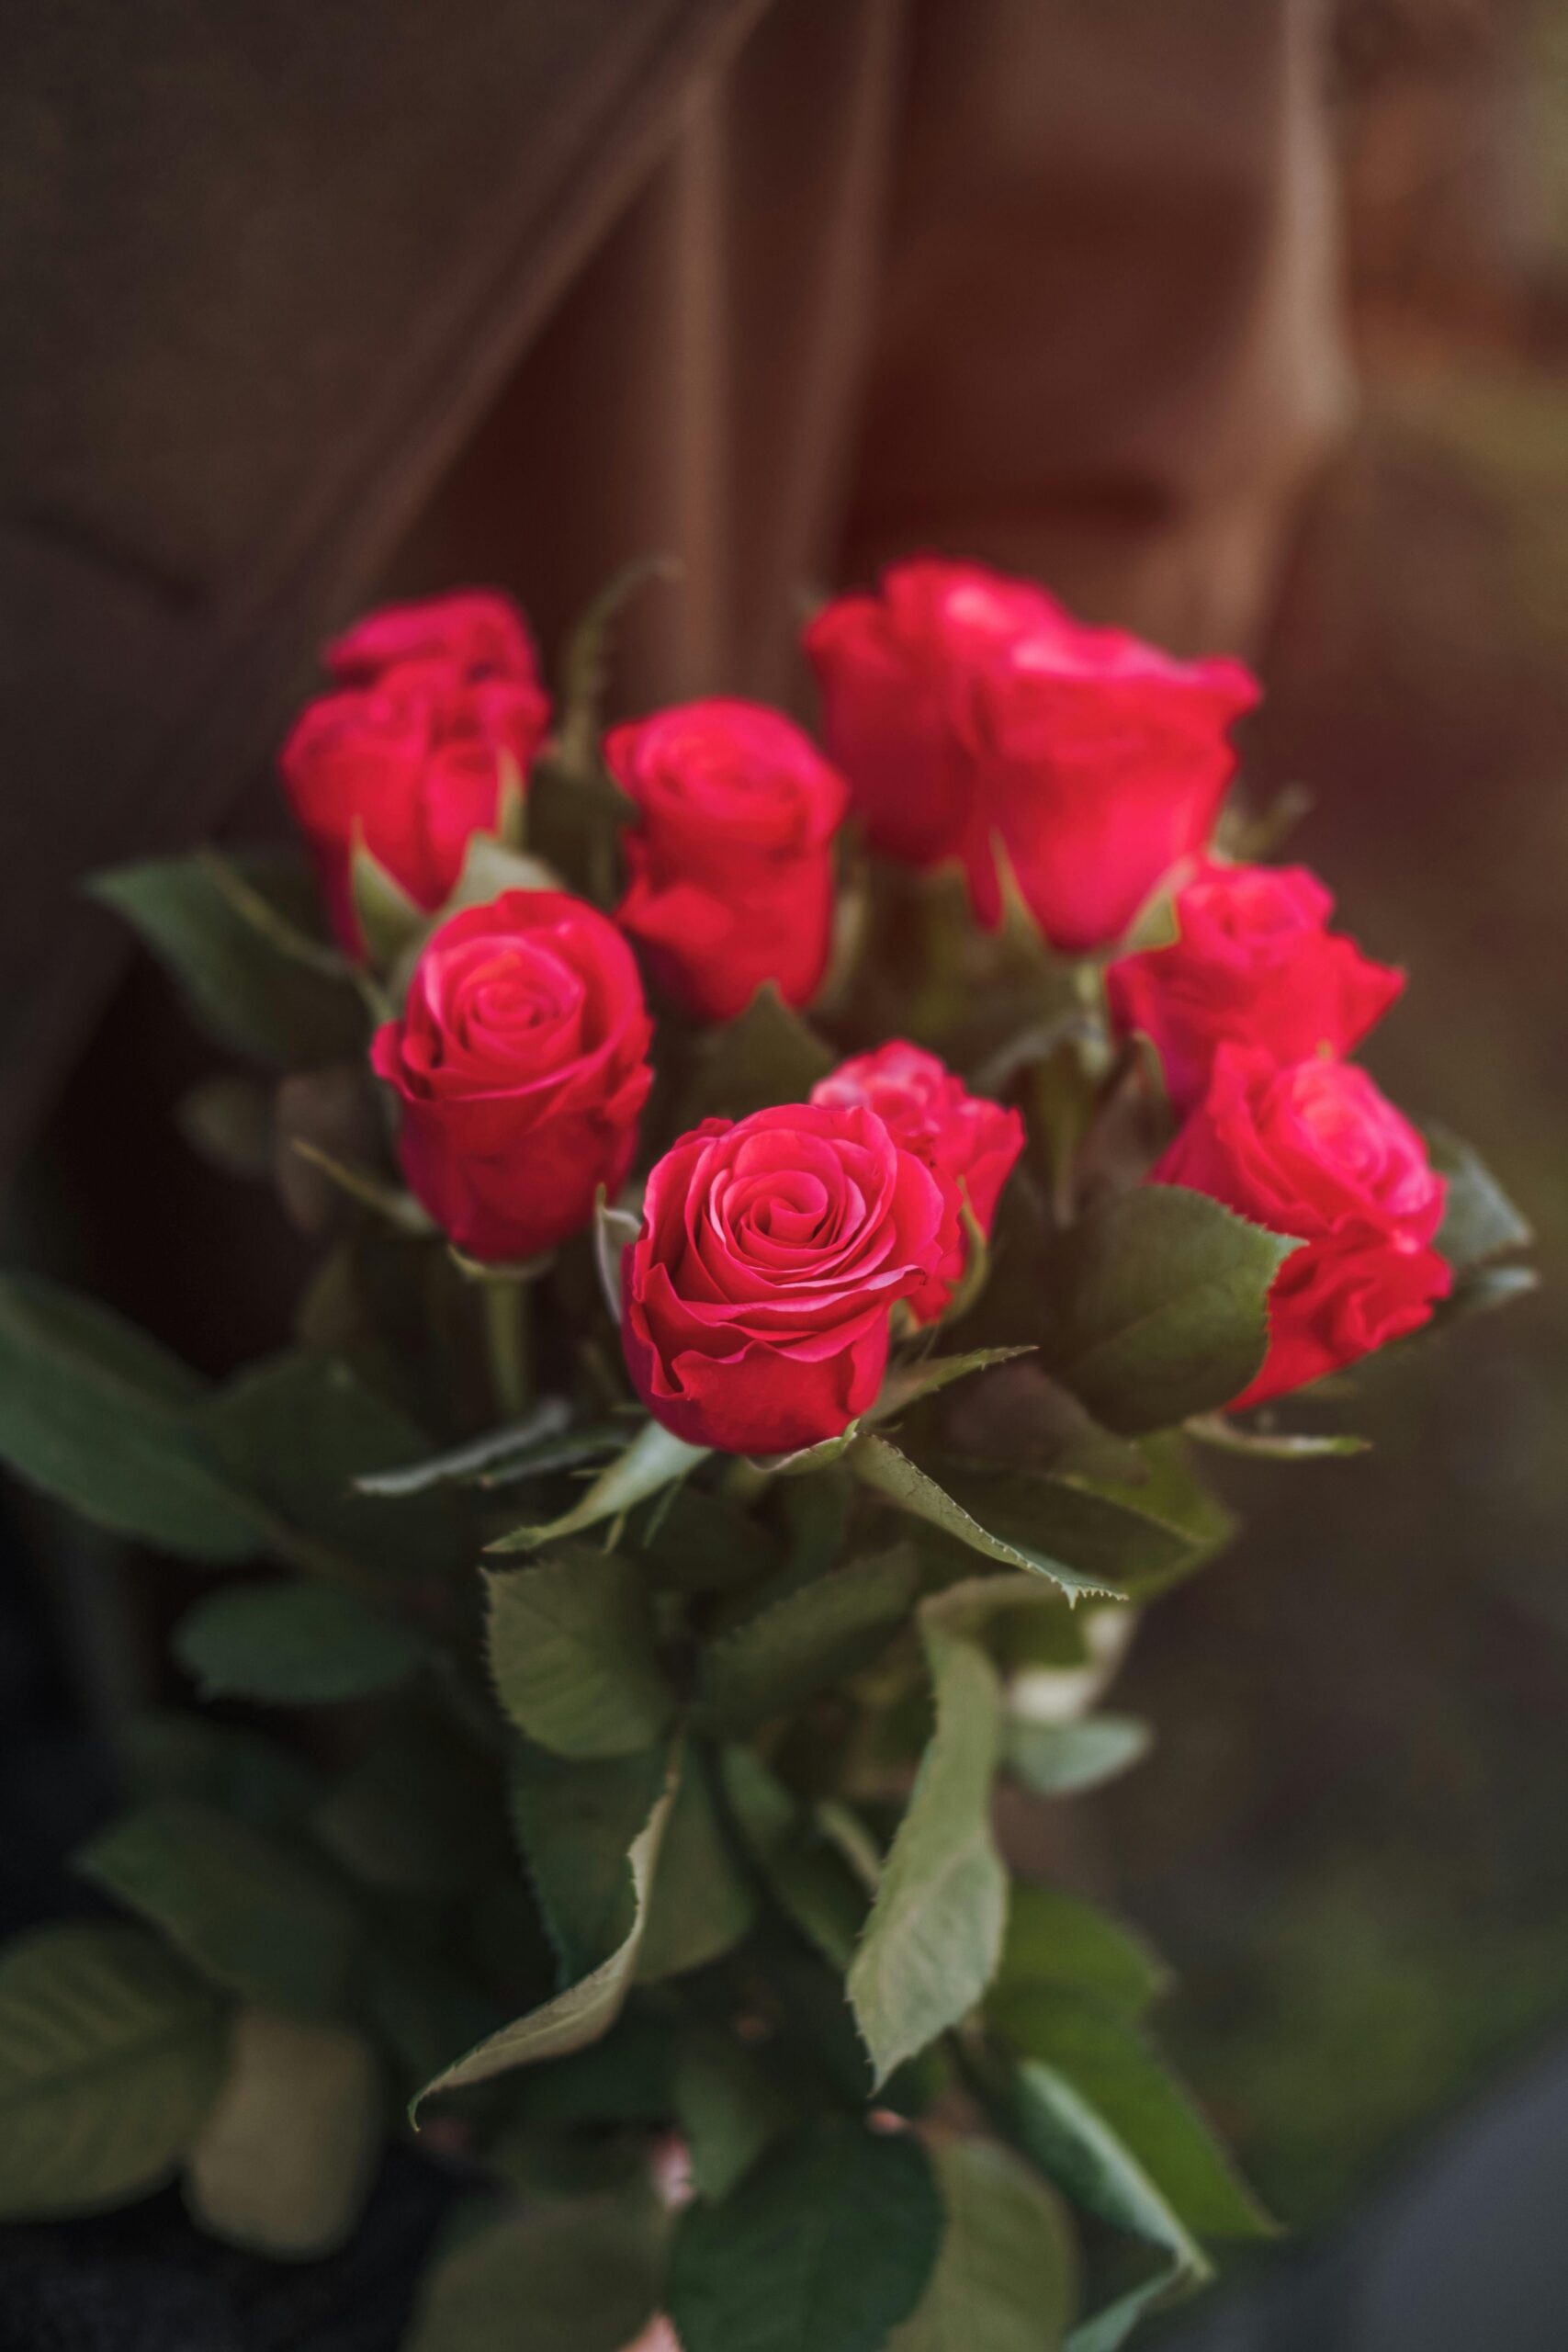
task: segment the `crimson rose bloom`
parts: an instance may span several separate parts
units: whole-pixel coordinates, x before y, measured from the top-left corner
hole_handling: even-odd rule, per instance
[[[655,1419],[689,1443],[762,1455],[795,1450],[839,1435],[876,1399],[888,1353],[891,1305],[917,1294],[942,1264],[944,1199],[936,1177],[864,1106],[797,1105],[763,1109],[737,1123],[712,1119],[675,1143],[649,1178],[641,1231],[623,1258],[623,1340],[633,1383]]]
[[[633,956],[609,919],[565,893],[516,891],[455,915],[435,932],[418,959],[403,1016],[379,1029],[371,1050],[374,1068],[403,1099],[400,1157],[412,1190],[455,1243],[476,1259],[523,1260],[548,1248],[589,1223],[599,1184],[614,1192],[626,1173],[635,1148],[637,1118],[652,1081],[646,1056],[652,1034]]]
[[[1153,1170],[1153,1180],[1203,1192],[1263,1227],[1304,1243],[1285,1260],[1269,1293],[1269,1348],[1260,1372],[1232,1409],[1252,1405],[1304,1385],[1422,1326],[1451,1286],[1450,1269],[1431,1245],[1443,1216],[1446,1182],[1431,1167],[1422,1139],[1363,1070],[1345,1062],[1315,1057],[1280,1069],[1263,1053],[1225,1042],[1218,1048],[1206,1097]]]
[[[967,1250],[961,1209],[965,1194],[980,1231],[988,1238],[1001,1190],[1025,1143],[1021,1114],[971,1094],[937,1057],[906,1041],[893,1041],[845,1062],[815,1087],[810,1100],[820,1104],[864,1104],[877,1114],[899,1145],[915,1153],[932,1170],[943,1193],[942,1260],[937,1272],[908,1301],[913,1314],[922,1323],[943,1314],[964,1272]]]
[[[334,932],[351,955],[364,950],[352,895],[352,856],[360,840],[419,907],[434,911],[454,888],[472,834],[496,827],[502,787],[510,775],[521,781],[544,738],[550,713],[521,615],[501,595],[473,592],[373,613],[329,648],[325,659],[340,688],[307,706],[283,748],[280,765],[286,791],[315,859]]]
[[[1003,913],[997,845],[1006,854],[1029,910],[1055,947],[1082,954],[1118,939],[1165,874],[1206,844],[1235,765],[1226,730],[1258,698],[1258,686],[1242,664],[1224,658],[1182,662],[1122,630],[1083,626],[1040,588],[975,567],[920,560],[893,567],[883,576],[880,597],[842,599],[810,624],[805,641],[824,689],[827,742],[847,775],[876,845],[921,864],[962,856],[979,920],[994,928]]]
[[[878,594],[845,595],[827,605],[807,625],[802,640],[822,695],[825,740],[831,758],[845,775],[872,847],[886,855],[923,867],[964,855],[976,811],[976,779],[969,744],[959,721],[972,678],[1024,636],[1055,626],[1059,608],[1036,586],[973,565],[921,557],[893,565],[881,574]]]
[[[834,887],[830,842],[847,808],[846,786],[801,731],[774,710],[738,700],[711,699],[680,706],[610,731],[604,752],[612,775],[639,809],[640,822],[625,839],[631,884],[615,918],[647,949],[650,967],[671,997],[703,1019],[728,1020],[745,1009],[762,982],[774,981],[786,1002],[801,1007],[814,995],[825,970],[830,944]]]
[[[1180,935],[1174,944],[1125,956],[1110,966],[1106,978],[1111,1013],[1118,1030],[1145,1032],[1158,1049],[1170,1098],[1183,1111],[1201,1099],[1217,1046],[1225,1039],[1261,1049],[1278,1065],[1351,1051],[1404,989],[1404,973],[1369,959],[1349,937],[1327,930],[1333,899],[1318,879],[1303,867],[1276,868],[1209,863],[1178,892],[1174,907]]]

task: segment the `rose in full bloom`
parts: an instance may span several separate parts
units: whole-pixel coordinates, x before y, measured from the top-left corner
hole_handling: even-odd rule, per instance
[[[961,856],[978,918],[994,928],[1004,909],[998,851],[1007,858],[1030,912],[1055,947],[1077,955],[1116,941],[1168,872],[1205,847],[1235,766],[1228,729],[1258,697],[1251,673],[1230,658],[1181,662],[1119,629],[1083,626],[1043,590],[976,567],[921,560],[894,567],[882,577],[880,598],[845,598],[816,618],[805,640],[824,691],[827,739],[879,846],[921,864]]]
[[[671,997],[701,1018],[724,1021],[741,1012],[763,982],[773,981],[789,1005],[806,1005],[821,983],[830,947],[834,894],[831,842],[848,806],[846,786],[801,730],[775,711],[739,700],[710,699],[680,706],[611,730],[604,750],[612,775],[637,808],[639,820],[625,838],[630,884],[616,918],[646,951],[650,968]]]
[[[434,933],[417,961],[403,1016],[379,1029],[373,1046],[373,1067],[402,1098],[400,1157],[412,1192],[458,1248],[487,1261],[526,1259],[587,1225],[600,1184],[613,1193],[625,1178],[635,1149],[637,1119],[652,1081],[647,1057],[651,1029],[634,958],[616,927],[592,907],[562,892],[515,891],[455,915]]]
[[[808,624],[802,639],[822,696],[824,738],[830,756],[844,775],[871,845],[883,854],[923,867],[964,856],[976,814],[976,777],[969,737],[960,722],[973,678],[1025,636],[1055,626],[1058,608],[1037,586],[969,564],[921,557],[895,564],[882,572],[876,594],[848,594],[828,604]]]
[[[522,616],[500,594],[472,592],[373,613],[328,649],[326,661],[339,688],[307,706],[280,754],[284,786],[315,860],[333,929],[349,954],[364,949],[352,892],[352,858],[360,842],[420,908],[434,911],[452,891],[473,834],[496,828],[505,784],[521,783],[545,736],[550,714]]]
[[[677,1436],[694,1444],[761,1455],[791,1451],[838,1436],[876,1399],[889,1351],[891,1306],[919,1292],[942,1265],[946,1203],[929,1167],[897,1144],[881,1119],[866,1106],[793,1105],[761,1110],[737,1123],[711,1120],[676,1142],[649,1177],[640,1232],[623,1258],[623,1340],[631,1379],[651,1415]]]
[[[942,1189],[945,1205],[941,1267],[908,1302],[917,1321],[931,1321],[943,1314],[964,1273],[968,1247],[961,1211],[965,1197],[981,1233],[988,1238],[1001,1190],[1025,1143],[1024,1127],[1020,1113],[970,1093],[937,1057],[908,1042],[896,1040],[844,1062],[812,1090],[813,1103],[866,1105],[879,1115],[897,1142],[926,1162]]]
[[[1276,1275],[1269,1301],[1269,1344],[1263,1368],[1232,1408],[1250,1406],[1301,1386],[1422,1326],[1452,1286],[1450,1267],[1431,1245],[1444,1215],[1446,1182],[1431,1166],[1422,1138],[1361,1069],[1317,1057],[1280,1069],[1266,1053],[1227,1043],[1218,1048],[1206,1096],[1153,1170],[1153,1180],[1205,1193],[1263,1227],[1302,1239]]]
[[[1350,938],[1327,929],[1334,901],[1320,881],[1304,867],[1276,868],[1205,863],[1177,894],[1174,910],[1179,935],[1175,943],[1120,958],[1106,972],[1111,1018],[1121,1033],[1145,1032],[1160,1054],[1168,1091],[1178,1109],[1187,1110],[1201,1099],[1218,1045],[1226,1040],[1258,1048],[1280,1066],[1320,1054],[1341,1056],[1350,1051],[1394,1001],[1404,986],[1404,973],[1369,959]]]

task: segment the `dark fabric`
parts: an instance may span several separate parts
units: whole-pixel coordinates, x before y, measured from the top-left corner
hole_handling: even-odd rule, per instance
[[[404,2150],[389,2153],[362,2222],[347,2247],[322,2261],[287,2266],[220,2246],[195,2229],[173,2190],[114,2216],[56,2226],[0,2230],[0,2352],[394,2352],[408,2321],[419,2272],[451,2192],[438,2169]]]
[[[758,15],[763,0],[143,0],[130,7],[90,0],[0,6],[0,1166],[27,1131],[98,999],[113,949],[111,927],[73,911],[74,880],[96,865],[197,835],[276,741],[321,636],[360,594],[559,291],[670,135],[676,103]]]

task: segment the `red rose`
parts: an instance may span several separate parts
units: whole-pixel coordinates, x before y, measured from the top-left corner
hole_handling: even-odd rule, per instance
[[[840,1105],[864,1104],[880,1117],[897,1143],[924,1161],[942,1186],[945,1206],[941,1265],[908,1303],[919,1322],[933,1320],[944,1312],[964,1272],[968,1248],[961,1213],[965,1195],[980,1231],[988,1238],[1001,1189],[1025,1143],[1021,1114],[971,1094],[938,1057],[906,1041],[893,1041],[845,1062],[812,1090],[813,1103]]]
[[[1303,1240],[1280,1269],[1269,1295],[1270,1344],[1263,1368],[1232,1408],[1252,1405],[1304,1385],[1422,1326],[1451,1286],[1451,1271],[1431,1245],[1443,1216],[1446,1182],[1431,1167],[1422,1139],[1363,1070],[1342,1061],[1314,1057],[1280,1069],[1264,1054],[1225,1042],[1218,1048],[1206,1097],[1153,1170],[1153,1180],[1203,1192],[1268,1229]]]
[[[975,567],[920,560],[893,567],[883,577],[880,600],[849,597],[810,624],[805,640],[824,690],[828,746],[844,769],[876,845],[922,864],[961,855],[979,920],[994,928],[1003,912],[996,845],[1005,852],[1029,910],[1055,947],[1079,954],[1118,939],[1166,873],[1206,844],[1235,764],[1226,730],[1258,697],[1255,680],[1231,659],[1181,662],[1121,630],[1082,626],[1040,588]]]
[[[834,891],[830,842],[847,807],[846,786],[799,729],[775,711],[742,701],[713,699],[681,706],[610,731],[604,749],[611,773],[639,810],[640,822],[625,839],[630,885],[615,918],[647,950],[651,969],[672,998],[703,1019],[725,1020],[742,1012],[761,985],[772,979],[787,1003],[804,1006],[820,985],[830,947]]]
[[[1057,609],[1038,587],[972,565],[922,558],[893,565],[882,573],[877,594],[851,594],[829,603],[808,624],[802,639],[822,696],[825,741],[830,756],[845,776],[872,846],[885,854],[923,867],[963,855],[975,810],[975,779],[969,745],[958,728],[959,710],[972,677],[1022,636],[1055,624]]]
[[[876,1399],[887,1357],[891,1305],[917,1294],[941,1265],[945,1204],[937,1181],[868,1108],[794,1105],[762,1110],[737,1123],[711,1120],[673,1145],[649,1178],[641,1231],[623,1257],[623,1339],[631,1378],[650,1414],[689,1443],[760,1455],[791,1451],[839,1435]]]
[[[436,931],[419,956],[402,1018],[381,1027],[373,1044],[373,1066],[403,1099],[400,1159],[412,1192],[461,1250],[486,1261],[525,1260],[587,1225],[599,1184],[614,1192],[626,1176],[635,1148],[637,1118],[652,1081],[646,1055],[652,1034],[633,956],[609,919],[565,893],[517,891],[455,915]]]
[[[456,885],[471,836],[496,826],[503,784],[523,779],[545,736],[550,713],[521,616],[499,595],[469,594],[375,613],[328,649],[326,660],[341,689],[317,699],[303,711],[280,754],[284,786],[316,861],[334,932],[351,955],[363,952],[352,891],[352,856],[359,841],[422,909],[438,909]]]
[[[1350,938],[1326,929],[1334,900],[1308,869],[1207,864],[1179,891],[1174,907],[1180,935],[1175,944],[1125,956],[1109,967],[1106,987],[1113,1023],[1121,1032],[1144,1031],[1158,1049],[1170,1097],[1181,1110],[1201,1099],[1217,1046],[1227,1040],[1263,1050],[1276,1065],[1349,1052],[1397,998],[1404,975],[1367,958]]]

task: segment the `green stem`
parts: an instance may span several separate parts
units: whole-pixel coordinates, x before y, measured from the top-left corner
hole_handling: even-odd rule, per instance
[[[499,1416],[505,1421],[519,1419],[526,1409],[530,1396],[529,1352],[529,1284],[514,1281],[493,1281],[483,1284],[486,1342],[493,1396]]]

